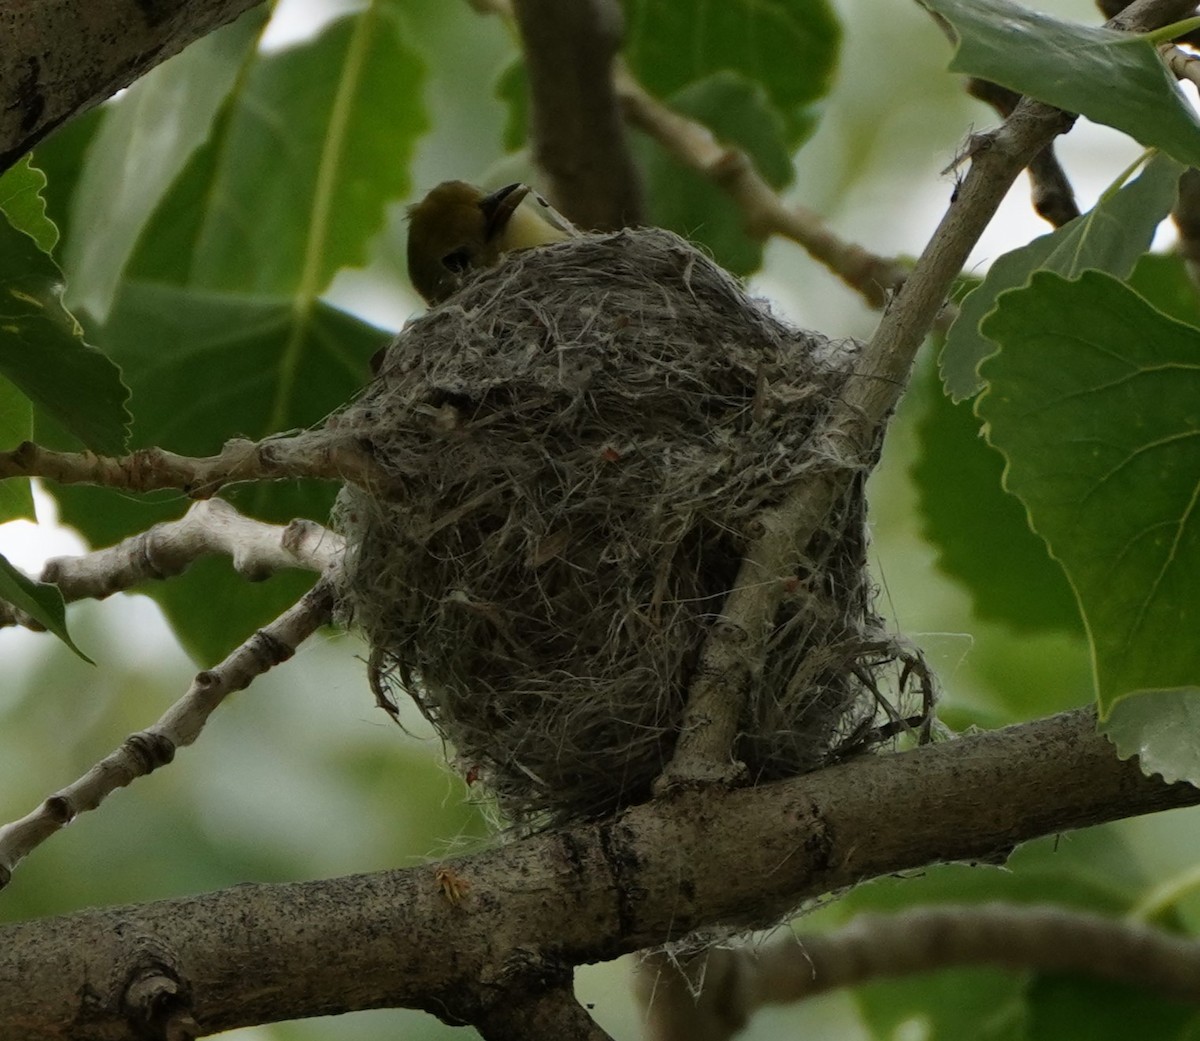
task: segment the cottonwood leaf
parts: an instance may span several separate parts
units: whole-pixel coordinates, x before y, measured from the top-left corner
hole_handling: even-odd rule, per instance
[[[90,664],[95,664],[72,640],[66,628],[65,605],[61,592],[52,584],[38,582],[31,579],[0,554],[0,598],[27,614],[64,642],[74,653]]]
[[[1089,270],[1073,281],[1048,272],[1036,272],[1027,287],[1002,294],[983,331],[1002,346],[980,369],[988,385],[977,406],[989,440],[1006,458],[1005,486],[1025,503],[1033,526],[1063,566],[1079,601],[1092,649],[1100,714],[1106,718],[1121,698],[1152,691],[1200,689],[1200,594],[1195,583],[1200,561],[1200,329],[1168,318],[1111,275]]]
[[[1143,35],[1066,22],[1005,0],[921,0],[925,7],[946,19],[954,27],[959,43],[949,69],[982,78],[1122,131],[1148,147],[1156,147],[1190,167],[1200,165],[1200,120],[1159,57],[1154,41]]]
[[[47,182],[44,172],[33,165],[30,155],[25,155],[0,178],[0,209],[13,227],[28,234],[43,252],[50,254],[56,246],[58,239],[58,229],[48,217],[43,193]]]
[[[1044,541],[1032,532],[1022,503],[1002,488],[1003,457],[982,438],[980,422],[968,404],[954,404],[943,392],[935,367],[930,363],[920,377],[926,406],[915,430],[919,451],[910,473],[918,493],[923,537],[937,550],[937,566],[966,587],[978,618],[1005,623],[1020,632],[1054,630],[1080,632],[1081,625],[1074,597],[1060,566],[1050,558]]]
[[[69,433],[94,451],[115,454],[123,451],[129,417],[126,405],[128,394],[119,370],[107,356],[84,342],[82,329],[63,303],[63,276],[56,263],[31,235],[14,224],[8,208],[0,204],[0,375],[21,391],[36,407],[51,416]],[[0,178],[0,200],[8,200],[17,219],[45,241],[49,235],[44,215],[30,197],[32,170],[27,164],[16,166]]]
[[[783,120],[793,149],[811,132],[811,104],[828,94],[839,53],[842,28],[832,7],[824,0],[728,0],[715,4],[682,4],[672,0],[626,0],[625,57],[641,82],[654,94],[666,98],[715,73],[728,71],[758,85]]]
[[[72,199],[72,222],[86,225],[87,233],[69,240],[62,261],[70,280],[69,301],[101,322],[106,317],[124,267],[147,221],[197,148],[209,138],[216,117],[254,51],[267,18],[265,9],[253,9],[231,24],[209,34],[146,74],[106,107],[105,119],[90,143]]]
[[[986,338],[979,327],[1001,292],[1024,284],[1034,270],[1045,269],[1073,278],[1086,269],[1100,269],[1124,279],[1131,272],[1138,258],[1148,250],[1159,223],[1166,217],[1174,203],[1181,165],[1161,153],[1151,160],[1138,178],[1099,202],[1095,207],[1059,228],[997,258],[980,284],[963,299],[958,316],[949,330],[939,364],[947,390],[957,402],[982,390],[983,382],[978,373],[978,364],[995,350],[995,344]]]
[[[338,270],[366,262],[368,244],[383,225],[387,205],[410,191],[409,164],[415,143],[428,124],[420,98],[423,70],[419,57],[405,45],[395,10],[376,2],[362,12],[333,22],[316,38],[280,52],[259,55],[228,104],[207,146],[194,158],[143,233],[129,274],[141,280],[162,280],[203,289],[312,299],[324,291]]]
[[[7,380],[0,376],[0,449],[10,449],[33,437],[33,414],[31,401]],[[0,523],[19,518],[35,520],[35,511],[29,478],[13,478],[0,480]]]

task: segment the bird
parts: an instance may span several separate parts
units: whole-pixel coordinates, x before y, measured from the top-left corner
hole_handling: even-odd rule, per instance
[[[564,241],[581,233],[526,184],[516,182],[489,193],[465,181],[453,180],[436,185],[421,201],[409,207],[408,266],[411,283],[430,305],[440,303],[452,295],[470,270],[493,266],[508,252]],[[535,205],[521,206],[528,196]]]

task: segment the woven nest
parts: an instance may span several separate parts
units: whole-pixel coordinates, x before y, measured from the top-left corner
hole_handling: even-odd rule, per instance
[[[475,277],[452,299],[409,324],[389,347],[374,383],[334,421],[369,446],[383,476],[377,488],[344,490],[334,520],[349,542],[341,597],[344,611],[370,640],[372,684],[385,708],[407,693],[456,751],[461,768],[488,783],[512,821],[529,826],[594,815],[643,799],[672,753],[698,657],[755,531],[755,518],[819,470],[838,465],[821,436],[827,410],[849,375],[855,347],[787,327],[746,297],[732,278],[678,237],[662,231],[627,231],[519,253]],[[878,718],[886,669],[912,666],[872,611],[873,591],[865,571],[864,499],[858,474],[822,530],[779,577],[785,588],[761,669],[752,682],[735,753],[758,781],[811,770],[895,732]]]

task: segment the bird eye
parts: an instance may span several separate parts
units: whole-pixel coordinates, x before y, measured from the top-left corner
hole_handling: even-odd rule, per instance
[[[442,260],[442,264],[449,270],[456,273],[460,273],[466,270],[470,265],[470,255],[469,250],[465,247],[461,247],[443,256]]]

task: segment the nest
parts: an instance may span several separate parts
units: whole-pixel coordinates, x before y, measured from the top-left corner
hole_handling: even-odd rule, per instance
[[[514,823],[527,826],[597,815],[645,798],[672,753],[697,661],[762,513],[819,470],[838,465],[822,436],[824,418],[850,373],[856,346],[787,327],[746,296],[731,277],[674,234],[647,230],[598,235],[512,255],[498,268],[477,274],[450,300],[409,324],[389,347],[373,384],[334,421],[369,447],[382,475],[377,487],[345,489],[334,517],[348,544],[341,595],[343,610],[369,639],[372,683],[385,708],[408,694],[454,749],[467,777],[485,779]],[[875,617],[865,563],[865,507],[859,473],[819,533],[778,577],[786,589],[750,690],[735,751],[757,781],[811,770],[882,739],[897,726],[879,723],[883,671],[913,664]]]

